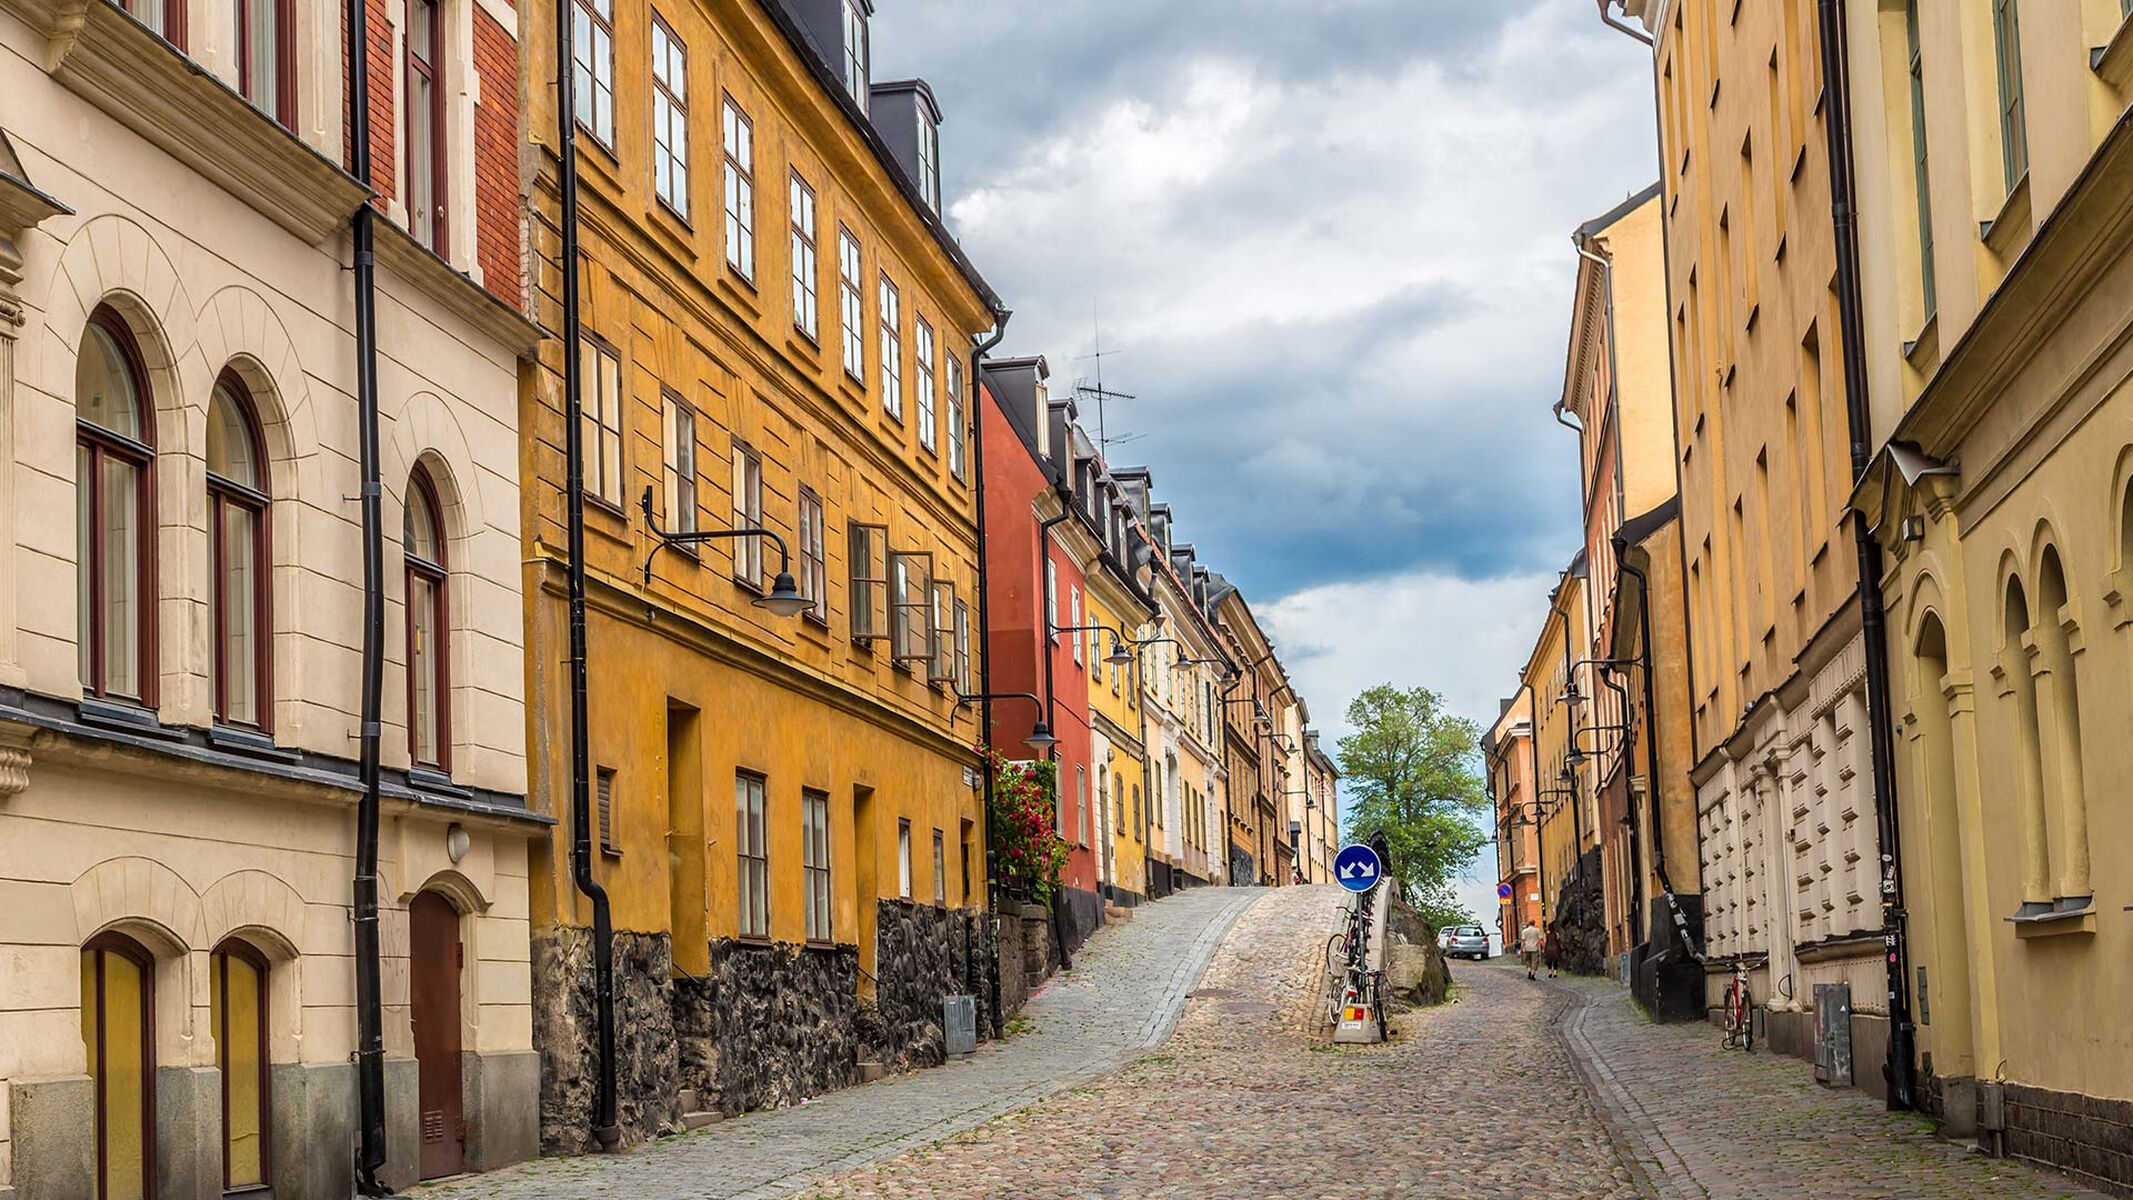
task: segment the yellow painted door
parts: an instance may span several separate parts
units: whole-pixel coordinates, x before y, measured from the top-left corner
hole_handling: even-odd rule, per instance
[[[92,1117],[96,1159],[96,1200],[149,1200],[153,1195],[153,1069],[152,1046],[153,959],[142,947],[121,935],[104,934],[82,952],[82,1027],[94,1092]]]
[[[211,956],[211,1015],[224,1091],[224,1189],[264,1185],[268,1180],[268,1098],[266,1028],[267,967],[265,958],[242,942],[227,942]]]

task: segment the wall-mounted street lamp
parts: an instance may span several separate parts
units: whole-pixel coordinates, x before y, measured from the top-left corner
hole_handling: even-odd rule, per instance
[[[983,701],[1020,698],[1028,700],[1037,706],[1039,714],[1031,733],[1022,740],[1025,745],[1039,754],[1046,754],[1059,743],[1045,720],[1046,713],[1043,701],[1032,692],[993,692],[968,695],[954,692],[956,700],[953,712],[969,704]]]
[[[1060,627],[1051,627],[1052,636],[1071,633],[1076,634],[1092,631],[1109,632],[1112,637],[1112,649],[1104,661],[1115,667],[1124,667],[1135,663],[1135,655],[1128,648],[1128,640],[1118,630],[1100,623]]]
[[[687,546],[715,540],[750,538],[766,538],[775,545],[780,555],[780,567],[768,592],[755,598],[752,604],[782,617],[794,617],[814,606],[814,601],[802,596],[789,569],[789,550],[784,540],[776,532],[761,528],[671,532],[661,529],[654,514],[652,488],[647,486],[642,496],[641,505],[649,528],[657,543],[643,565],[643,582],[649,585],[652,565],[660,551],[671,546]]]

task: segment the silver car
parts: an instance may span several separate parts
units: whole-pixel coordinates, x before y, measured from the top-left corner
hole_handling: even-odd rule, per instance
[[[1491,955],[1490,941],[1486,929],[1477,925],[1462,925],[1448,928],[1440,938],[1446,958],[1470,958],[1478,961],[1488,959]]]

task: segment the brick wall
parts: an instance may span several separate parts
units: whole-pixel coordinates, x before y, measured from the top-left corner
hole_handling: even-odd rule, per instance
[[[484,9],[476,7],[473,18],[473,61],[480,80],[481,103],[477,107],[474,122],[476,255],[486,287],[517,310],[527,308],[522,269],[518,150],[520,138],[518,45],[510,32]]]
[[[380,205],[395,194],[395,128],[393,100],[392,28],[387,17],[387,0],[366,0],[366,13],[370,86],[369,109],[371,126],[372,186],[378,194]],[[353,130],[344,127],[344,166],[353,172]],[[342,40],[345,46],[349,38],[349,24],[345,3],[341,6]]]

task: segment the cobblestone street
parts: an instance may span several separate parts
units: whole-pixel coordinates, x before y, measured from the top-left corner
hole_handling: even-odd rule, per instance
[[[1028,1007],[1025,1032],[958,1065],[840,1092],[798,1108],[755,1114],[618,1157],[554,1160],[416,1193],[426,1197],[804,1197],[810,1200],[921,1200],[1236,1197],[1770,1198],[1961,1197],[1970,1200],[2098,1199],[2055,1176],[1982,1157],[1932,1137],[1920,1119],[1888,1114],[1861,1092],[1818,1089],[1800,1061],[1720,1051],[1713,1029],[1647,1023],[1614,986],[1595,980],[1528,981],[1507,964],[1457,965],[1452,1003],[1403,1016],[1388,1047],[1322,1047],[1311,1037],[1322,949],[1340,902],[1333,888],[1295,888],[1266,893],[1210,889],[1159,902],[1105,933]]]

